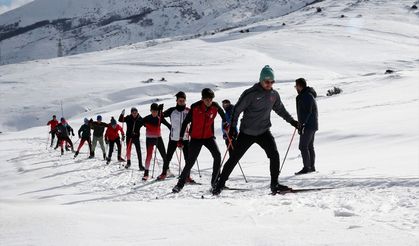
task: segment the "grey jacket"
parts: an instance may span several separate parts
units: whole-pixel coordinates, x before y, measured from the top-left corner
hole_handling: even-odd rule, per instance
[[[277,91],[275,90],[266,91],[258,82],[255,85],[243,92],[235,106],[233,111],[231,127],[236,127],[237,125],[239,115],[244,112],[240,127],[240,131],[248,135],[257,136],[262,134],[269,130],[272,124],[270,120],[271,110],[273,110],[280,116],[289,123],[295,119],[288,113],[283,104]]]

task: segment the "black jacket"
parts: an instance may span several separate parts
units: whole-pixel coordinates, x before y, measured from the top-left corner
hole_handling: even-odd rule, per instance
[[[298,118],[299,123],[305,126],[306,129],[317,130],[318,130],[318,111],[317,104],[315,99],[317,96],[317,94],[314,89],[310,87],[305,87],[299,94],[296,98],[296,102]]]
[[[105,128],[106,127],[109,125],[103,122],[100,122],[100,123],[96,121],[94,123],[93,121],[90,125],[93,130],[93,136],[99,137],[103,137],[104,132]]]
[[[135,137],[139,137],[140,135],[140,129],[143,125],[143,119],[139,114],[135,119],[131,114],[124,117],[125,116],[121,114],[119,117],[118,121],[120,122],[124,122],[127,124],[127,128],[126,133],[127,138]]]

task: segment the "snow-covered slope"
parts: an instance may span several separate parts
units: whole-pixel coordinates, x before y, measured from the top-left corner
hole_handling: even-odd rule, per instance
[[[419,86],[417,82],[419,75],[419,11],[410,9],[411,1],[337,1],[327,0],[305,8],[286,16],[256,23],[246,27],[249,33],[240,33],[241,28],[198,39],[158,43],[152,47],[137,44],[111,50],[54,59],[0,66],[0,116],[3,132],[0,136],[0,238],[1,245],[197,245],[416,245],[419,240]],[[76,160],[67,152],[62,158],[57,151],[47,148],[47,126],[29,128],[46,123],[52,113],[61,114],[59,101],[63,101],[64,114],[76,129],[81,125],[83,117],[93,117],[100,112],[106,121],[119,114],[121,109],[137,106],[142,115],[148,114],[149,104],[157,100],[167,106],[174,105],[174,94],[181,89],[186,91],[189,105],[200,98],[199,91],[206,86],[214,88],[217,102],[227,98],[235,102],[243,91],[257,80],[260,70],[267,63],[276,71],[277,88],[287,109],[295,116],[295,100],[294,79],[304,76],[318,92],[320,128],[316,136],[317,165],[318,173],[297,177],[292,174],[302,167],[297,138],[293,143],[280,178],[281,183],[296,187],[331,187],[336,189],[293,195],[269,196],[269,162],[264,152],[255,144],[240,162],[250,183],[245,183],[238,169],[233,172],[227,186],[247,188],[251,191],[224,191],[218,199],[208,195],[212,161],[209,152],[203,149],[199,161],[202,179],[194,166],[192,175],[203,186],[186,186],[180,194],[164,196],[176,184],[176,178],[159,183],[138,183],[141,174],[136,169],[120,170],[117,162],[107,166],[99,159],[88,160],[86,146]],[[272,128],[282,160],[294,129],[276,115],[272,113]],[[327,90],[335,86],[341,88],[344,93],[331,97],[325,96]],[[217,120],[216,134],[221,153],[225,151]],[[177,173],[177,161],[175,156],[171,164],[171,171]],[[15,132],[5,131],[13,128],[26,130]],[[387,69],[395,70],[393,74],[384,74]],[[168,132],[164,129],[164,138],[167,142]],[[319,14],[315,7],[322,7]]]
[[[0,45],[1,53],[0,64],[5,64],[36,59],[54,57],[107,49],[133,43],[161,38],[171,38],[184,39],[209,34],[250,23],[283,15],[305,6],[315,0],[295,0],[291,1],[281,0],[246,0],[242,1],[232,0],[203,0],[199,1],[181,0],[159,0],[149,1],[127,0],[59,0],[35,0],[34,2],[0,16]],[[153,41],[146,44],[153,45]]]

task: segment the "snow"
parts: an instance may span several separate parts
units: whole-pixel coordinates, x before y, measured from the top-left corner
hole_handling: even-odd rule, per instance
[[[185,245],[395,245],[416,245],[419,240],[419,84],[418,12],[410,11],[410,1],[347,1],[323,1],[283,17],[266,20],[248,26],[250,33],[241,33],[234,30],[199,39],[161,42],[150,48],[140,43],[110,50],[54,59],[0,66],[0,164],[0,241],[2,245]],[[247,188],[251,191],[225,191],[217,198],[208,193],[212,162],[209,152],[204,147],[199,158],[202,179],[198,176],[197,166],[193,168],[192,177],[204,185],[188,185],[178,194],[167,194],[176,183],[175,178],[162,182],[141,182],[135,157],[131,170],[121,169],[115,160],[108,166],[100,159],[87,159],[87,146],[83,148],[77,160],[68,152],[63,156],[47,146],[47,122],[53,112],[61,117],[60,100],[64,106],[64,114],[76,131],[84,118],[102,114],[106,122],[125,108],[138,107],[141,115],[148,114],[149,104],[157,100],[167,107],[174,105],[174,95],[179,89],[187,92],[188,105],[200,99],[199,91],[204,87],[214,87],[217,101],[228,98],[235,103],[243,91],[257,80],[260,70],[266,64],[273,66],[278,82],[274,86],[279,92],[286,108],[295,117],[295,98],[294,79],[304,76],[317,91],[320,125],[315,142],[318,172],[303,176],[292,175],[302,167],[297,138],[293,143],[280,178],[281,183],[297,188],[329,187],[333,189],[312,192],[269,196],[269,161],[262,149],[254,144],[240,162],[249,182],[245,183],[237,166],[226,185],[232,187]],[[272,129],[282,160],[293,132],[292,127],[272,113]],[[223,155],[225,150],[217,117],[216,126],[217,142]],[[343,93],[329,97],[325,96],[327,90],[335,86],[341,88]],[[170,170],[177,175],[178,165],[174,156]],[[162,164],[160,159],[154,176],[158,175]],[[168,131],[164,127],[163,136],[167,142]],[[324,10],[320,13],[314,11],[318,5]],[[385,69],[393,69],[395,73],[385,74]],[[146,144],[142,138],[143,159]],[[153,77],[153,83],[143,83]],[[167,82],[159,81],[163,76]]]

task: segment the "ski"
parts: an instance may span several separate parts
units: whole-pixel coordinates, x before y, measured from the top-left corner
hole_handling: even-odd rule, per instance
[[[280,191],[272,193],[270,194],[272,195],[281,194],[279,195],[284,195],[290,193],[297,193],[312,192],[326,190],[335,189],[331,187],[322,187],[320,188],[310,188],[292,189],[284,191]]]

